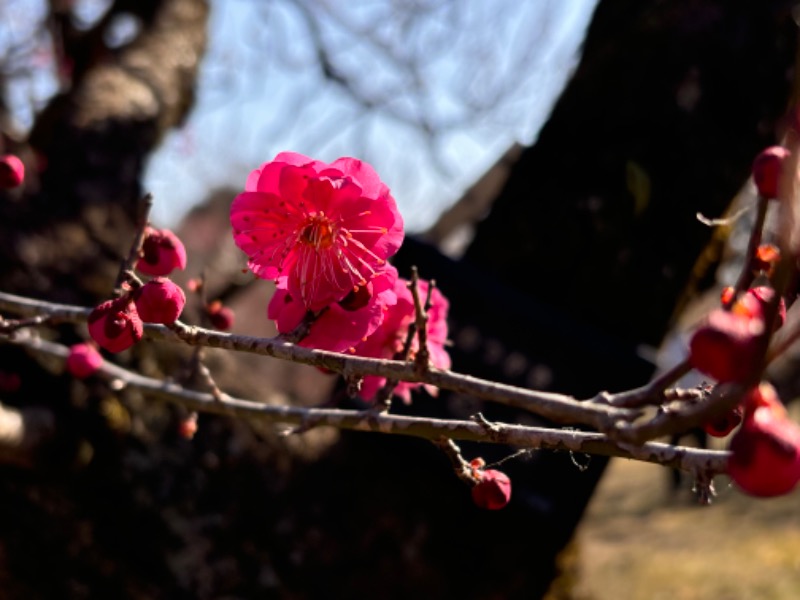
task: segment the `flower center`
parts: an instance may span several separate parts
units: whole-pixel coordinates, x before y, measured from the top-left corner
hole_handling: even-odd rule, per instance
[[[334,243],[337,231],[336,224],[324,214],[324,211],[307,218],[300,232],[299,240],[304,243],[317,249],[329,249]]]

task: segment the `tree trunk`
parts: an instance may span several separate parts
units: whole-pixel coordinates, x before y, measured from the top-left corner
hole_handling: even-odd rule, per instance
[[[632,1],[600,1],[587,34],[581,62],[534,145],[524,151],[465,255],[464,262],[530,299],[530,311],[564,313],[628,348],[658,345],[687,286],[702,285],[712,273],[699,271],[699,257],[716,232],[697,221],[696,213],[720,217],[749,176],[750,163],[761,148],[776,143],[792,92],[791,76],[796,52],[797,27],[790,13],[791,2],[733,3],[715,0],[686,3]],[[530,588],[543,593],[554,570],[556,555],[571,537],[606,463],[594,457],[585,472],[571,467],[562,456],[540,455],[529,468],[528,479],[538,501],[530,504],[530,536],[538,534],[529,558],[538,568],[528,573]],[[642,370],[612,373],[598,367],[591,348],[577,342],[571,354],[551,357],[553,370],[568,369],[573,375],[557,392],[626,388],[642,384]],[[529,353],[544,352],[535,331],[529,331]],[[496,313],[505,311],[504,298],[497,297]]]

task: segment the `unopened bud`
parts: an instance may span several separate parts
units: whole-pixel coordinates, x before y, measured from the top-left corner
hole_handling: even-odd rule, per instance
[[[81,379],[87,378],[96,372],[103,363],[103,359],[101,355],[93,345],[89,343],[79,343],[70,347],[70,351],[66,361],[66,368],[69,373],[75,377]]]
[[[145,284],[134,293],[134,298],[139,315],[144,322],[153,323],[170,324],[175,322],[179,317],[184,307],[186,300],[185,294],[179,285],[164,277],[158,277]]]
[[[142,273],[151,276],[166,276],[176,269],[186,269],[186,252],[183,243],[173,232],[167,229],[160,230],[148,227],[145,234],[145,238],[142,245],[142,255],[135,268]]]
[[[111,352],[120,352],[130,347],[141,339],[143,334],[143,324],[134,304],[127,297],[109,300],[99,305],[90,313],[87,322],[90,335],[101,347]]]

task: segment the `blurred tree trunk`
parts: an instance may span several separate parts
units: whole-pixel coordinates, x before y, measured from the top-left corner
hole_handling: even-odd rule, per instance
[[[168,130],[182,124],[194,100],[195,81],[206,44],[207,0],[117,0],[112,2],[107,15],[89,30],[73,28],[68,12],[74,3],[51,0],[49,25],[54,28],[64,90],[38,116],[27,140],[18,139],[14,134],[5,135],[5,151],[17,153],[27,163],[24,188],[0,193],[0,289],[39,298],[90,305],[109,296],[122,259],[128,253],[142,192],[141,179],[145,162]],[[43,368],[10,345],[0,345],[1,403],[19,408],[19,421],[28,426],[21,440],[3,437],[3,449],[17,455],[4,457],[4,462],[36,465],[35,473],[4,466],[0,507],[5,517],[0,525],[0,579],[4,598],[156,597],[159,588],[148,582],[164,569],[142,553],[135,540],[147,530],[147,519],[141,520],[125,505],[131,501],[120,482],[132,478],[124,471],[119,452],[126,415],[107,389],[75,385],[68,377]],[[140,24],[133,42],[113,50],[103,44],[111,20],[118,15],[132,17]],[[78,341],[73,328],[61,328],[62,341]],[[27,442],[43,432],[54,436],[33,446]],[[17,414],[15,408],[2,409],[3,417]]]
[[[76,300],[86,303],[106,295],[131,238],[138,200],[143,196],[140,181],[145,161],[168,130],[181,124],[192,104],[198,68],[205,44],[208,8],[204,0],[149,0],[141,3],[117,1],[95,28],[79,35],[69,29],[69,20],[60,19],[69,61],[75,60],[72,87],[54,98],[38,116],[28,140],[11,149],[25,157],[28,175],[23,195],[4,193],[0,207],[0,280],[4,289],[59,300]],[[141,32],[132,43],[114,52],[103,47],[100,41],[112,17],[123,13],[140,19]]]
[[[580,64],[534,145],[524,151],[489,214],[479,226],[463,260],[534,301],[565,312],[627,346],[658,346],[687,287],[711,283],[715,258],[711,244],[715,231],[700,223],[694,215],[721,216],[748,177],[751,163],[758,150],[778,142],[791,97],[797,33],[790,2],[731,3],[720,0],[689,2],[600,0],[588,31]],[[585,473],[570,467],[564,456],[541,454],[530,468],[528,489],[539,499],[532,507],[530,535],[540,532],[530,559],[538,568],[530,574],[532,588],[542,593],[555,569],[556,554],[569,541],[607,461],[593,457]],[[586,352],[579,345],[568,359],[574,380],[558,391],[581,393],[587,386],[596,390],[642,385],[641,374],[632,371],[615,378],[586,362]],[[530,346],[536,348],[535,331]]]

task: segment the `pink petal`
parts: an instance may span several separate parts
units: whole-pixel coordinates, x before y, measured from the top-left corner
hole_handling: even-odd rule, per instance
[[[261,175],[262,169],[263,168],[259,168],[252,171],[248,176],[245,186],[245,191],[257,191],[257,185]]]
[[[362,189],[363,195],[370,198],[378,198],[389,194],[389,189],[380,179],[376,171],[368,164],[358,159],[347,157],[342,157],[332,163],[331,167],[338,169],[344,174],[353,178]]]
[[[325,164],[320,161],[315,160],[299,153],[293,152],[281,152],[275,156],[272,162],[278,162],[296,166],[319,165],[325,166]]]

